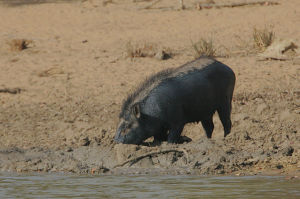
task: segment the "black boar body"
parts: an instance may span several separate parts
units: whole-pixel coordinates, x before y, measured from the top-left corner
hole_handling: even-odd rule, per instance
[[[167,141],[170,143],[178,143],[180,135],[186,123],[202,121],[201,122],[208,138],[211,138],[214,127],[213,120],[213,114],[217,111],[224,128],[224,137],[230,133],[231,127],[231,122],[230,118],[232,97],[235,83],[235,76],[233,71],[227,66],[211,58],[202,57],[177,68],[165,70],[154,75],[147,80],[133,93],[124,101],[120,116],[120,121],[115,138],[116,142],[131,144],[139,144],[148,138],[154,136],[154,140],[163,141]]]

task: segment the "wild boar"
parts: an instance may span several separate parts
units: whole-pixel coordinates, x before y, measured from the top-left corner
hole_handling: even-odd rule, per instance
[[[193,122],[201,122],[208,138],[211,138],[214,127],[213,120],[213,114],[217,111],[220,119],[224,128],[224,137],[230,133],[231,129],[231,105],[235,81],[235,74],[228,66],[212,58],[206,57],[202,57],[176,68],[164,70],[148,78],[136,91],[129,95],[124,102],[119,116],[120,122],[115,137],[115,141],[119,143],[134,144],[140,144],[148,138],[154,136],[154,141],[167,141],[170,143],[178,143],[180,136],[185,124]]]

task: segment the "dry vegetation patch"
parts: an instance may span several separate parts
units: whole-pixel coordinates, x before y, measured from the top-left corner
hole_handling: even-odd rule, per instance
[[[194,51],[194,57],[197,58],[201,57],[202,56],[215,57],[216,55],[216,49],[213,43],[213,41],[212,39],[208,40],[201,38],[198,42],[194,43],[193,41],[192,43],[192,47]]]
[[[253,28],[252,37],[248,38],[242,37],[239,35],[235,35],[236,45],[238,51],[232,54],[241,55],[247,55],[259,53],[264,52],[275,40],[275,33],[272,28],[267,28],[267,25],[264,29],[259,29],[255,27]]]
[[[17,94],[21,93],[22,89],[20,88],[0,88],[0,93],[6,93],[13,94]]]
[[[14,39],[12,40],[7,42],[7,43],[9,46],[11,51],[21,51],[25,49],[29,48],[30,44],[34,43],[33,42],[32,40],[22,39]]]
[[[144,42],[142,43],[138,43],[128,42],[126,45],[126,57],[130,58],[149,57],[154,57],[160,60],[164,60],[170,58],[175,55],[170,48],[164,47],[159,47],[157,44]]]
[[[271,45],[275,38],[275,32],[270,28],[265,27],[264,29],[260,29],[254,28],[253,33],[253,35],[254,45],[256,49],[261,52],[265,50],[267,47]]]
[[[65,73],[62,68],[57,67],[54,67],[50,68],[46,70],[44,70],[36,74],[40,77],[46,77],[53,76],[59,74],[65,74]]]

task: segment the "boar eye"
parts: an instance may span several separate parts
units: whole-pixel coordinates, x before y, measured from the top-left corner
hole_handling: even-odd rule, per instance
[[[139,104],[134,104],[136,105],[133,105],[132,111],[135,117],[138,119],[140,118],[140,108]]]

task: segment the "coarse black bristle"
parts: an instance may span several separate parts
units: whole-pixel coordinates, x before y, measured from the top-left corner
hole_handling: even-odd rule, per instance
[[[122,107],[121,112],[119,116],[120,118],[123,117],[127,109],[128,111],[129,109],[129,107],[136,98],[145,88],[150,87],[153,83],[154,82],[165,79],[175,70],[172,68],[169,69],[166,69],[155,74],[154,74],[146,79],[133,93],[129,94],[127,98],[124,101]]]
[[[121,112],[119,116],[121,118],[125,116],[126,111],[128,111],[134,102],[135,101],[137,101],[138,96],[140,99],[138,100],[142,100],[147,96],[139,96],[144,90],[148,90],[150,93],[153,88],[151,88],[154,84],[158,84],[168,80],[166,79],[168,79],[180,74],[186,74],[186,72],[189,72],[195,70],[200,70],[216,61],[214,59],[207,57],[204,56],[197,59],[187,63],[179,67],[175,68],[171,68],[163,70],[147,78],[133,93],[129,94],[127,98],[124,101],[122,107]],[[146,92],[145,92],[145,93],[150,94]]]

